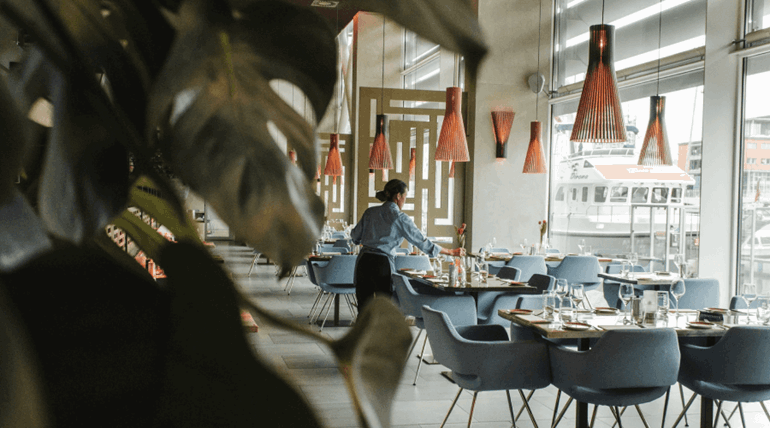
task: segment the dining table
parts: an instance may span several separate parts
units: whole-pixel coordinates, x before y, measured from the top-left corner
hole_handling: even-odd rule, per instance
[[[499,278],[493,275],[484,280],[480,276],[477,272],[473,272],[471,276],[471,280],[464,285],[450,285],[447,275],[437,276],[428,271],[419,271],[411,269],[403,269],[398,272],[413,279],[419,279],[422,284],[447,292],[457,292],[468,293],[477,297],[480,292],[513,292],[523,294],[534,294],[538,292],[537,288],[530,286],[526,283],[522,282]]]
[[[667,272],[629,272],[628,274],[616,273],[618,274],[599,273],[599,277],[604,279],[622,283],[629,283],[635,285],[649,285],[653,286],[653,289],[659,290],[661,285],[669,285],[669,286],[682,279],[678,274]]]
[[[711,322],[698,322],[701,312],[713,312],[709,310],[680,310],[678,316],[672,309],[665,320],[657,319],[654,323],[640,324],[624,324],[625,314],[613,308],[596,308],[592,311],[578,311],[575,321],[562,322],[558,320],[558,309],[555,319],[546,318],[541,310],[529,312],[525,310],[507,309],[499,310],[498,314],[503,318],[523,328],[530,329],[547,339],[573,339],[577,342],[578,350],[585,351],[590,348],[590,340],[600,338],[606,331],[621,329],[660,328],[674,328],[678,337],[703,337],[711,345],[717,342],[726,331],[739,324],[746,312],[723,309],[726,321],[721,323]],[[702,428],[710,427],[713,422],[713,400],[701,396],[700,424]],[[578,402],[576,408],[576,428],[588,428],[588,407],[586,403]]]

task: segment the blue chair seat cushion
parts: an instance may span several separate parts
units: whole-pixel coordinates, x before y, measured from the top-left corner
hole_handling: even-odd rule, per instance
[[[726,384],[687,379],[685,378],[679,380],[681,384],[700,395],[712,399],[716,399],[734,402],[754,402],[770,400],[770,385],[748,385]]]
[[[665,394],[669,387],[626,388],[606,389],[597,389],[574,385],[565,385],[561,386],[554,384],[562,391],[576,400],[592,404],[610,406],[624,406],[649,402],[653,401]]]
[[[351,284],[326,284],[326,291],[331,292],[337,294],[355,294],[356,288]]]

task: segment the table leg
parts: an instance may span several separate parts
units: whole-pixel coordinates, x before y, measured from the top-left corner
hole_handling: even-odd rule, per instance
[[[584,402],[578,401],[576,399],[576,428],[588,428],[588,404]],[[578,340],[578,350],[585,351],[589,349],[589,339],[583,338]]]
[[[340,303],[340,299],[341,295],[339,294],[335,294],[334,301],[334,313],[333,324],[334,326],[338,326],[340,325],[339,321]]]
[[[700,424],[701,428],[711,428],[713,423],[713,400],[701,396],[701,420]]]

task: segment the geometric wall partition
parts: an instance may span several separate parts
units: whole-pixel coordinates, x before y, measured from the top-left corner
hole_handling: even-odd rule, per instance
[[[410,189],[403,210],[427,236],[451,246],[457,246],[455,227],[462,223],[464,197],[464,163],[457,163],[454,178],[449,178],[449,163],[434,160],[438,136],[445,111],[446,91],[368,88],[362,86],[359,91],[358,109],[358,178],[357,217],[361,215],[366,208],[381,204],[375,197],[376,190],[382,190],[389,179],[398,178],[407,183]],[[369,151],[374,138],[376,114],[380,112],[380,98],[384,99],[382,113],[388,116],[388,141],[393,159],[394,169],[388,170],[385,179],[380,169],[371,174],[368,169]],[[409,171],[411,148],[415,148],[416,166],[414,181],[410,182]],[[463,101],[464,112],[467,103]]]
[[[352,187],[353,174],[352,135],[348,134],[339,134],[339,147],[343,170],[343,175],[337,178],[336,183],[334,183],[334,177],[323,175],[328,156],[330,143],[329,133],[319,133],[317,135],[320,145],[320,163],[321,173],[320,180],[316,184],[316,192],[321,198],[325,205],[326,209],[324,215],[328,220],[342,220],[349,221],[352,203],[351,205],[350,195]]]

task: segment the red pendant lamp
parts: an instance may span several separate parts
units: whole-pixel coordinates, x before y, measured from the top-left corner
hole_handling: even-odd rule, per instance
[[[387,116],[383,114],[378,114],[376,117],[376,129],[373,146],[371,147],[368,169],[377,169],[384,170],[393,169],[393,163],[391,154],[385,131],[387,128]]]
[[[543,147],[541,140],[542,123],[538,121],[531,121],[531,135],[523,169],[523,173],[530,174],[537,174],[546,173],[547,171]]]
[[[330,135],[330,147],[324,171],[324,175],[333,176],[333,183],[336,184],[337,177],[342,175],[343,171],[339,147],[339,134],[334,133]]]
[[[510,133],[515,114],[513,111],[500,110],[496,110],[491,112],[493,128],[496,145],[496,159],[503,159],[507,157],[507,148],[506,144]]]
[[[627,138],[619,96],[613,60],[614,52],[614,26],[603,24],[590,26],[589,62],[578,108],[570,139],[574,142],[611,143],[624,142]]]
[[[411,181],[415,181],[416,159],[416,149],[411,147],[410,151],[409,172],[409,180]]]
[[[456,162],[452,161],[450,161],[450,167],[448,175],[449,178],[454,178],[455,176],[455,168]]]
[[[293,149],[291,150],[290,150],[288,154],[289,156],[290,162],[294,165],[298,164],[297,163],[297,154],[295,150]]]
[[[321,168],[319,164],[317,167],[317,172],[315,177],[316,181],[319,181],[320,183],[321,175]]]
[[[462,89],[458,87],[450,87],[446,89],[446,104],[445,113],[438,141],[434,159],[438,161],[444,161],[465,162],[469,161],[469,154],[464,124],[461,116]]]
[[[650,96],[650,119],[637,165],[649,166],[660,165],[673,165],[673,162],[669,147],[664,117],[665,113],[665,97],[661,96]]]

